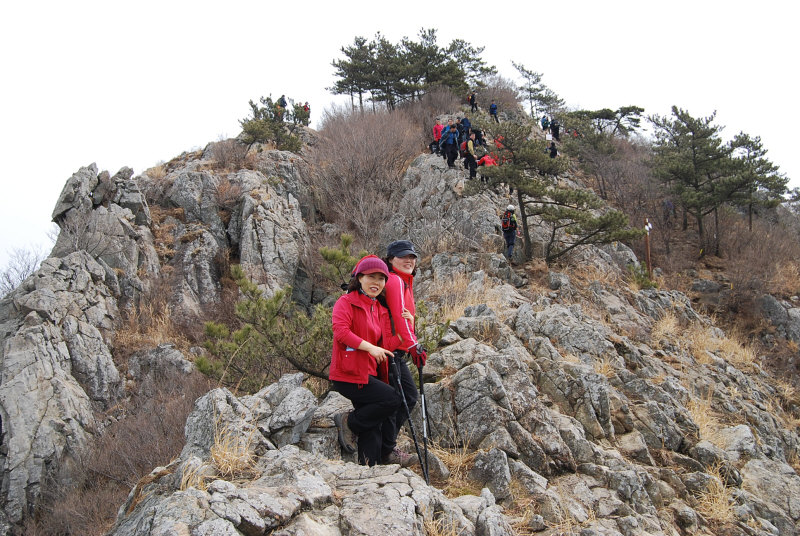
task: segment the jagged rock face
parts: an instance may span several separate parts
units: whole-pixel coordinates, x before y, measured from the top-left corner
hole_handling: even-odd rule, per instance
[[[278,151],[270,151],[259,157],[259,171],[243,170],[233,173],[217,173],[201,167],[210,167],[210,162],[190,161],[164,178],[153,179],[145,175],[138,178],[142,189],[148,193],[153,203],[168,209],[182,208],[182,221],[173,220],[173,239],[177,245],[173,263],[179,278],[172,301],[178,309],[196,316],[207,306],[218,302],[220,297],[220,262],[227,262],[229,257],[237,259],[248,276],[263,288],[268,296],[287,286],[296,286],[301,273],[302,257],[309,248],[309,238],[298,197],[306,196],[302,180],[302,169],[295,155]]]
[[[81,169],[68,180],[53,211],[53,221],[59,225],[60,231],[57,241],[51,253],[51,257],[62,257],[76,251],[84,250],[97,260],[108,272],[108,286],[116,293],[129,300],[133,300],[147,288],[140,274],[158,275],[160,267],[150,230],[151,218],[148,205],[136,182],[131,178],[133,171],[126,167],[110,179],[105,171],[98,175],[96,166],[92,164]]]
[[[434,155],[422,155],[412,162],[391,202],[396,209],[395,215],[382,226],[380,233],[381,242],[385,244],[401,238],[412,240],[421,252],[434,253],[434,248],[444,243],[457,243],[456,250],[483,249],[483,238],[495,235],[500,239],[498,210],[509,203],[505,200],[495,199],[489,194],[463,198],[464,174],[456,170],[449,170],[441,157]]]
[[[0,303],[3,323],[0,351],[0,416],[2,420],[2,448],[0,456],[3,496],[2,508],[10,520],[17,522],[37,498],[49,466],[82,449],[95,426],[93,404],[102,410],[114,403],[121,393],[122,380],[112,360],[106,337],[110,334],[118,315],[116,302],[106,284],[107,271],[86,253],[81,251],[63,257],[44,260],[40,269]]]

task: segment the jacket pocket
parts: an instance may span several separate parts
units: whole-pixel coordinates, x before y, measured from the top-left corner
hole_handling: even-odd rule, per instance
[[[346,374],[354,376],[358,374],[360,357],[361,351],[348,347],[344,347],[340,353],[341,359],[341,371]]]

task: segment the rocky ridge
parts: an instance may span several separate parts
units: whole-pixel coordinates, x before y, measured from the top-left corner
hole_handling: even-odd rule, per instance
[[[794,534],[800,532],[800,480],[795,469],[800,437],[775,411],[781,392],[757,363],[742,363],[721,349],[698,356],[674,332],[652,340],[654,324],[669,314],[682,326],[701,325],[724,338],[682,292],[659,290],[634,291],[609,282],[613,277],[586,281],[566,273],[549,272],[542,288],[531,270],[514,270],[500,254],[474,252],[498,230],[494,208],[508,203],[500,194],[462,197],[464,173],[448,169],[440,158],[422,155],[410,166],[395,204],[405,208],[379,231],[384,242],[403,234],[423,245],[437,234],[455,233],[462,247],[434,255],[418,277],[417,295],[435,298],[437,285],[461,276],[482,302],[468,307],[453,323],[424,369],[432,438],[440,448],[467,448],[476,454],[469,474],[477,493],[450,498],[409,470],[393,466],[362,468],[340,454],[331,417],[349,403],[334,393],[318,400],[293,374],[253,395],[238,397],[220,388],[199,399],[186,425],[186,445],[179,458],[138,483],[123,506],[111,534],[426,534],[437,523],[463,535],[579,533],[583,535]],[[177,160],[162,176],[99,173],[94,165],[81,169],[68,181],[52,215],[62,230],[52,255],[35,274],[0,302],[0,391],[2,498],[0,526],[8,530],[32,511],[46,477],[103,430],[101,412],[126,396],[124,387],[143,387],[153,369],[189,367],[187,361],[157,352],[123,365],[114,361],[114,332],[123,311],[147,294],[157,277],[168,277],[173,309],[191,317],[220,300],[220,254],[234,257],[268,293],[293,284],[296,296],[310,304],[317,292],[302,263],[311,240],[306,222],[312,211],[304,185],[302,163],[293,155],[276,151],[261,152],[258,170],[215,171],[209,150]],[[586,249],[584,263],[599,273],[620,276],[636,256],[622,245]],[[800,314],[794,303],[765,296],[761,306],[781,337],[800,340]],[[731,518],[716,520],[705,506],[709,489],[729,502]],[[240,468],[228,473],[217,458],[222,440],[239,453]],[[529,503],[526,516],[509,513],[522,498]],[[445,482],[448,469],[432,457],[437,476]],[[708,415],[714,416],[713,434],[704,427]]]

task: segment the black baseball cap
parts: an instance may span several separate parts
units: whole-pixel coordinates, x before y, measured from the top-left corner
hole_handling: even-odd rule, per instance
[[[398,240],[389,244],[387,248],[387,257],[404,257],[408,255],[413,255],[418,258],[419,256],[415,250],[412,242],[407,240]]]

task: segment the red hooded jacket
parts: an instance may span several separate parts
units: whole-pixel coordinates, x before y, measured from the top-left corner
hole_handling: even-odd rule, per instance
[[[378,302],[356,290],[341,296],[334,305],[332,315],[333,337],[333,349],[328,379],[362,385],[368,383],[370,376],[376,376],[388,384],[388,361],[384,361],[378,370],[376,359],[367,352],[356,348],[364,341],[389,349],[395,349],[400,343],[393,335],[387,309]]]
[[[387,349],[393,350],[400,348],[406,351],[418,342],[414,332],[414,328],[411,322],[402,317],[403,308],[408,310],[416,317],[415,303],[413,293],[413,275],[400,272],[390,272],[385,288],[386,299],[394,326],[396,335],[402,338],[402,342],[395,336],[395,346],[386,346]]]
[[[433,130],[434,140],[439,141],[441,138],[444,125],[439,124],[435,124],[437,125],[434,125]]]

